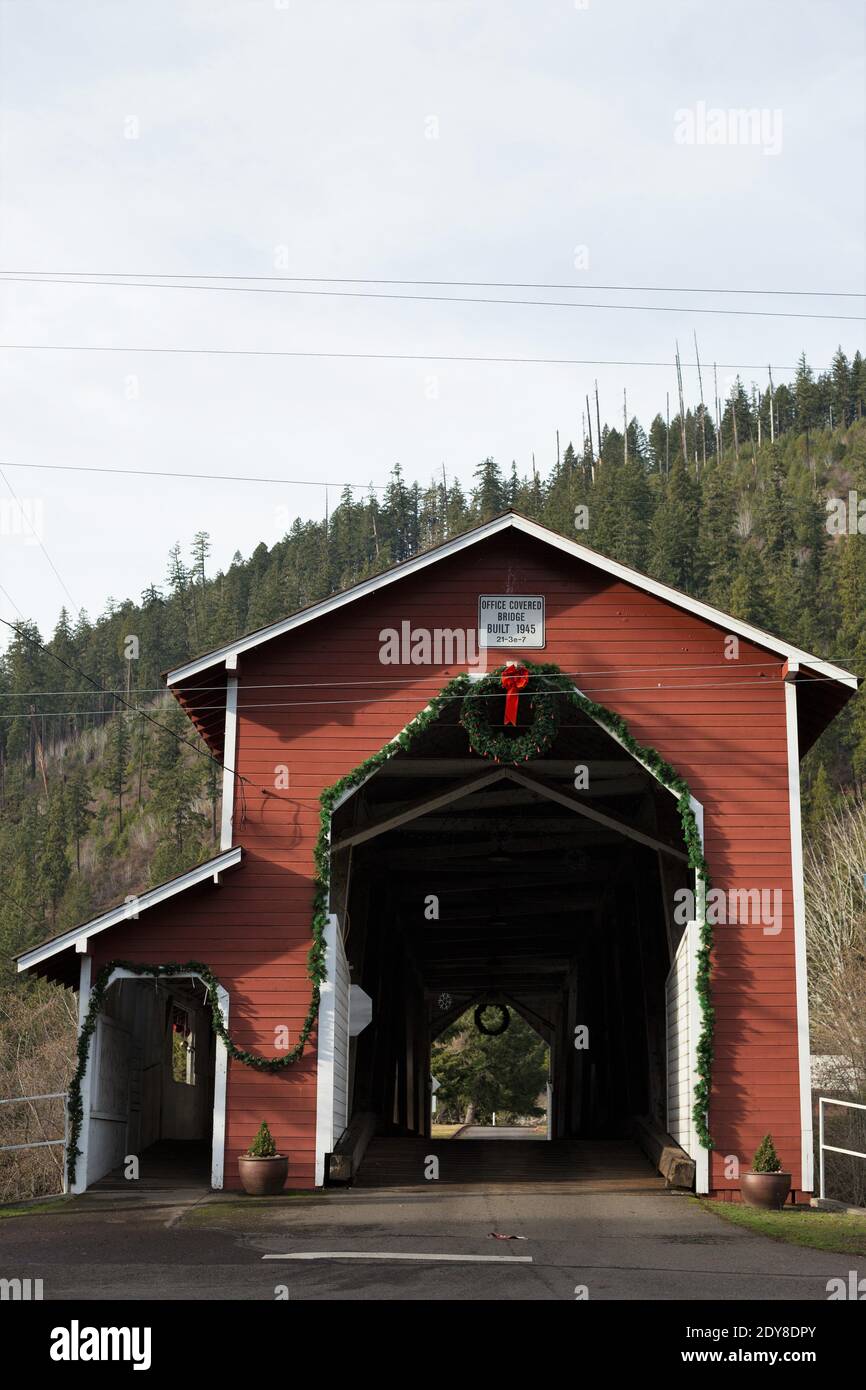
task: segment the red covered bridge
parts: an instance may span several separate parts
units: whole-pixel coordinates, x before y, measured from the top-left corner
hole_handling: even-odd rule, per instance
[[[768,1129],[799,1194],[813,1188],[799,760],[856,689],[855,676],[510,512],[338,595],[169,672],[167,683],[224,768],[221,852],[213,860],[22,955],[18,965],[80,988],[80,1018],[89,1041],[71,1101],[76,1191],[162,1140],[207,1143],[213,1186],[237,1186],[237,1160],[264,1119],[290,1160],[289,1185],[300,1189],[355,1172],[367,1140],[430,1135],[430,1042],[472,1003],[493,999],[523,1016],[551,1046],[550,1139],[620,1144],[636,1130],[666,1134],[692,1161],[696,1190],[730,1194]],[[526,666],[515,726],[506,725],[500,667],[509,662]]]

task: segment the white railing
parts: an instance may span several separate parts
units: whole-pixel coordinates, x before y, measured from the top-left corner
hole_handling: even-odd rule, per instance
[[[0,1152],[5,1152],[62,1145],[63,1149],[62,1177],[62,1191],[66,1193],[66,1153],[68,1137],[68,1125],[67,1092],[10,1098],[0,1100],[0,1105],[20,1104],[53,1099],[62,1099],[64,1103],[64,1133],[63,1138],[0,1146]]]
[[[824,1140],[824,1105],[834,1105],[866,1111],[866,1104],[857,1103],[819,1096],[819,1195],[822,1201],[825,1197],[825,1170],[824,1155],[826,1151],[866,1159],[866,1152],[851,1150],[827,1144]]]

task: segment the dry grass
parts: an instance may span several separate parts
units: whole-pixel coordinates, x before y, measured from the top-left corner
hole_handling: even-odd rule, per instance
[[[0,993],[0,1093],[5,1098],[65,1092],[73,1070],[77,1015],[73,992],[39,981],[26,986],[14,985]],[[62,1191],[63,1149],[58,1145],[0,1154],[0,1203],[28,1199]],[[56,1139],[64,1134],[64,1105],[62,1099],[0,1106],[0,1146]]]

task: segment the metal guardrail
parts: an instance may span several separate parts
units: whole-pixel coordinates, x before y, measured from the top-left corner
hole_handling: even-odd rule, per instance
[[[866,1104],[862,1104],[825,1097],[819,1097],[819,1199],[825,1199],[825,1168],[824,1155],[826,1151],[866,1159],[866,1152],[856,1151],[827,1144],[824,1140],[824,1105],[832,1105],[866,1111]]]
[[[0,1100],[0,1105],[20,1104],[51,1099],[62,1099],[64,1103],[64,1134],[62,1138],[44,1141],[34,1141],[22,1144],[0,1145],[0,1152],[6,1152],[63,1145],[62,1184],[62,1191],[66,1193],[66,1151],[68,1140],[68,1125],[67,1092],[10,1098]]]

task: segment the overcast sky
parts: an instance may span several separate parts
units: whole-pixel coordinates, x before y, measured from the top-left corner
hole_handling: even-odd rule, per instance
[[[836,291],[864,291],[864,35],[862,6],[854,0],[661,0],[392,0],[0,0],[0,269],[7,272],[150,272],[165,276],[285,276]],[[1,286],[0,354],[0,460],[70,594],[90,615],[164,577],[168,546],[202,528],[212,533],[214,569],[285,532],[287,516],[324,514],[324,481],[385,483],[396,459],[410,480],[446,471],[466,484],[482,456],[547,470],[555,458],[555,430],[579,443],[584,396],[597,376],[604,418],[620,424],[623,392],[645,426],[677,386],[672,368],[22,350],[22,344],[671,361],[675,338],[691,362],[694,331],[724,390],[735,373],[767,383],[755,364],[773,363],[781,380],[802,351],[823,367],[840,341],[850,353],[864,342],[860,323],[699,313],[698,306],[857,316],[863,301],[644,293],[416,288],[416,293],[676,306],[676,312],[474,304],[17,282]],[[0,616],[33,616],[47,634],[68,596],[0,483]],[[251,474],[315,482],[284,487],[48,472],[13,465],[59,464]],[[757,140],[708,144],[715,109],[762,111]],[[695,403],[698,382],[690,366],[685,391]]]

